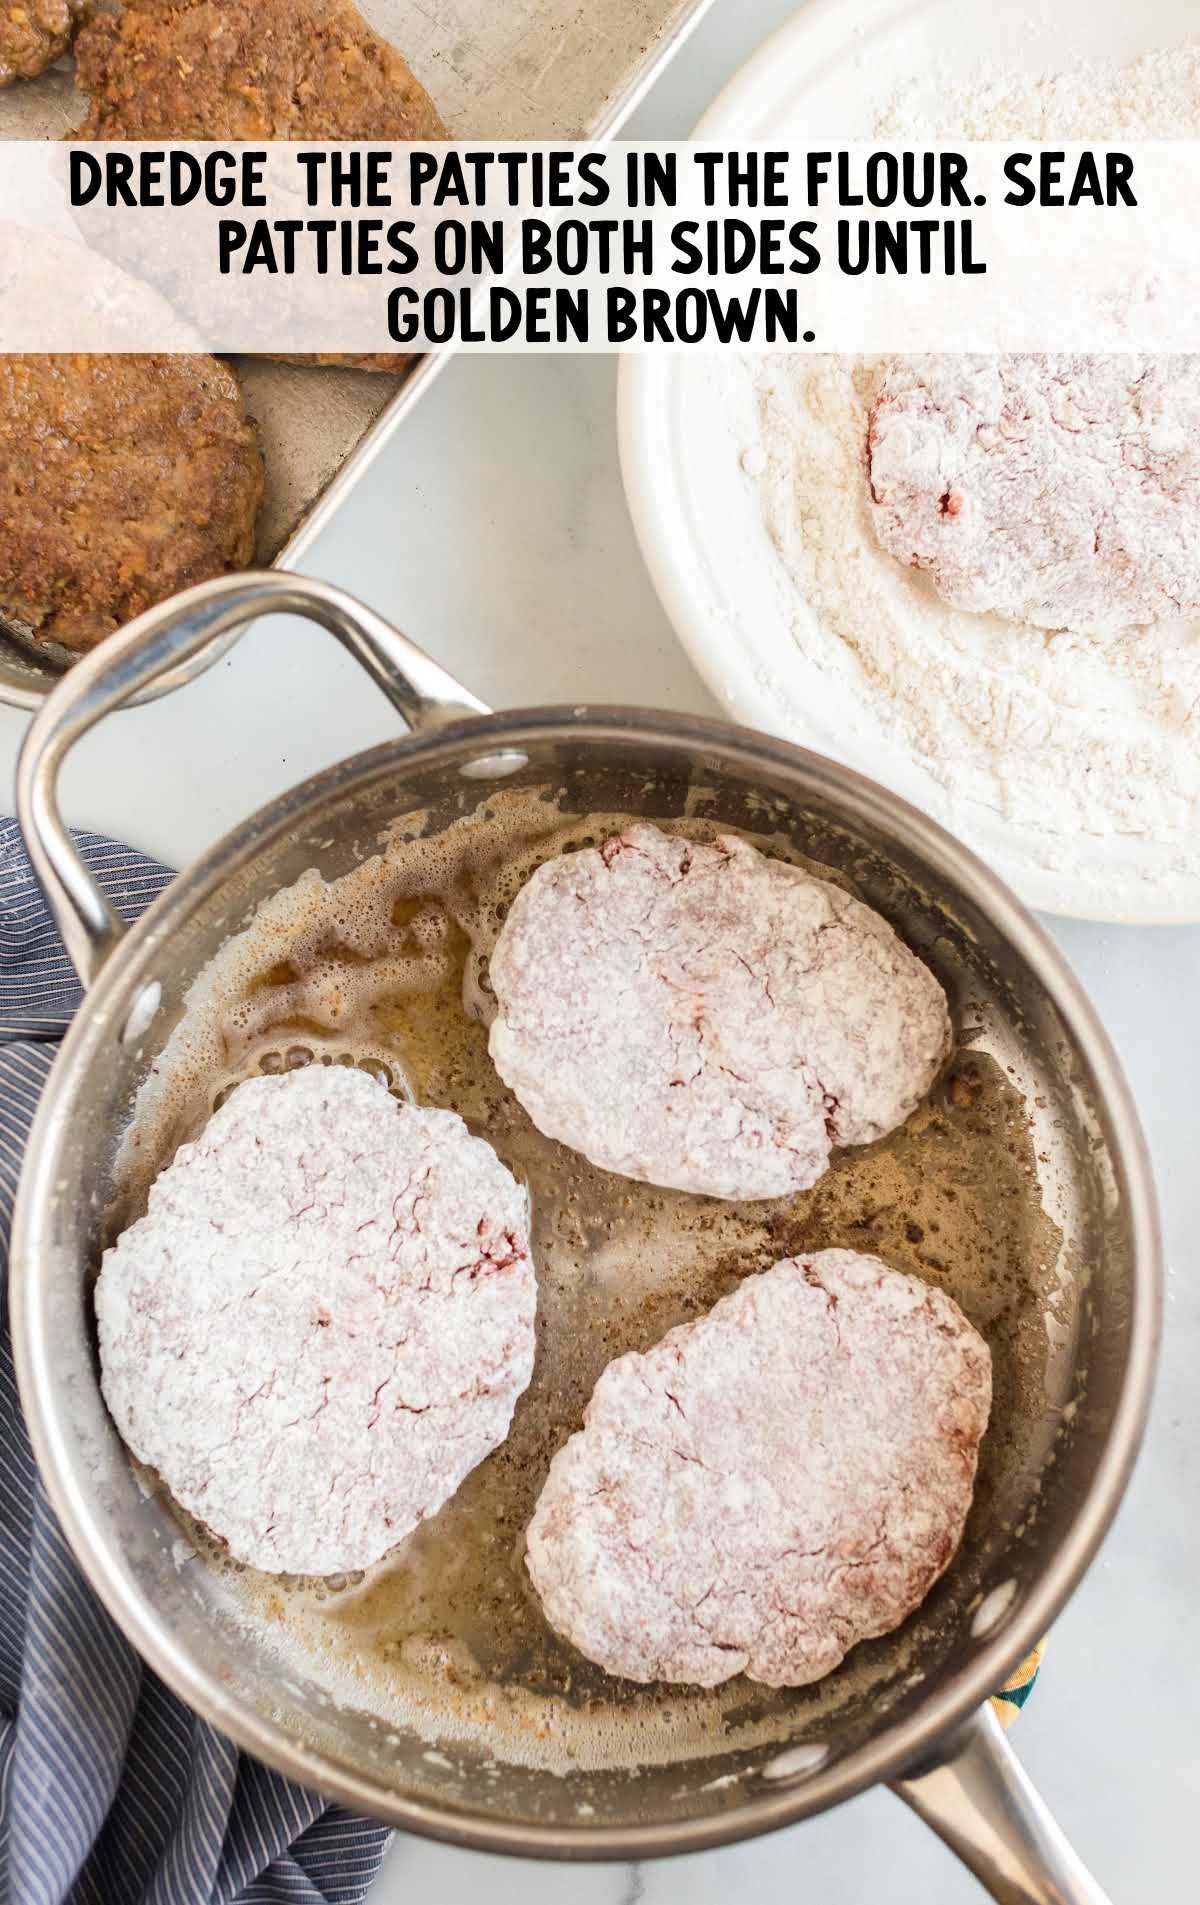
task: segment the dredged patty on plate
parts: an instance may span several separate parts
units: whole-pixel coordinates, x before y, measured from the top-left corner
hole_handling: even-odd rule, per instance
[[[1001,355],[904,357],[889,367],[872,407],[868,443],[872,525],[880,545],[897,560],[927,574],[938,595],[953,608],[1050,629],[1116,629],[1197,614],[1200,604],[1200,367],[1187,355]]]
[[[140,612],[184,587],[248,564],[253,555],[255,519],[263,495],[263,468],[254,429],[232,372],[213,358],[201,355],[51,354],[0,356],[0,618],[28,631],[34,639],[81,653]]]

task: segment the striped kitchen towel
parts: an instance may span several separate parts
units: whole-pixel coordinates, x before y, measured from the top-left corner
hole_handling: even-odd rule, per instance
[[[0,819],[0,1273],[5,1285],[0,1342],[0,1897],[9,1905],[296,1905],[358,1905],[378,1870],[388,1830],[332,1807],[247,1758],[170,1694],[142,1663],[83,1582],[40,1486],[20,1415],[7,1322],[7,1261],[12,1205],[23,1147],[39,1093],[81,993],[12,821]],[[119,912],[133,918],[151,902],[172,876],[134,852],[94,835],[82,835],[80,849]]]

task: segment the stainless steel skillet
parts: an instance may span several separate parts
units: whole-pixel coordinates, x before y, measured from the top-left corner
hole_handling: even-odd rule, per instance
[[[1060,954],[1008,891],[964,848],[900,801],[847,770],[782,743],[728,725],[629,709],[540,709],[493,715],[380,618],[334,589],[275,573],[208,584],[141,618],[63,679],[32,724],[19,767],[18,806],[31,853],[88,992],[48,1083],[30,1141],[13,1232],[13,1326],[21,1393],[46,1484],[86,1575],[143,1656],[186,1701],[261,1758],[347,1805],[427,1834],[483,1849],[560,1858],[639,1858],[715,1845],[793,1822],[885,1780],[941,1833],[998,1899],[1013,1905],[1103,1905],[1103,1894],[1069,1850],[1021,1774],[984,1702],[1051,1622],[1095,1553],[1124,1489],[1148,1409],[1161,1307],[1162,1267],[1152,1183],[1137,1118],[1110,1044]],[[946,1580],[900,1634],[856,1651],[856,1668],[773,1704],[751,1687],[740,1712],[718,1707],[698,1745],[694,1711],[678,1753],[606,1763],[600,1746],[629,1715],[621,1690],[582,1686],[597,1751],[555,1764],[507,1739],[437,1742],[372,1710],[367,1692],[333,1697],[317,1675],[289,1669],[239,1621],[225,1578],[204,1566],[178,1566],[175,1523],[136,1483],[99,1398],[88,1292],[111,1196],[114,1152],[134,1095],[179,1017],[186,988],[258,903],[314,866],[333,879],[360,862],[395,815],[419,812],[431,833],[473,814],[484,827],[490,793],[535,787],[566,813],[637,811],[664,821],[704,807],[719,822],[774,834],[850,880],[936,968],[974,1045],[985,1047],[1031,1107],[1043,1193],[1062,1235],[1063,1284],[1039,1384],[1020,1386],[993,1431],[999,1453],[988,1498]],[[409,735],[315,776],[228,835],[126,932],[79,862],[57,811],[57,774],[76,738],[208,641],[273,610],[318,620],[360,659],[410,728]]]

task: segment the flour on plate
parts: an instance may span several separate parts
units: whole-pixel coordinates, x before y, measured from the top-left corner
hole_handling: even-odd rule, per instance
[[[987,812],[1025,831],[1030,856],[1045,871],[1078,866],[1077,840],[1084,833],[1110,843],[1125,897],[1140,885],[1142,911],[1175,882],[1194,875],[1196,823],[1200,810],[1200,621],[1186,617],[1104,632],[1053,631],[947,607],[927,580],[880,549],[870,521],[866,458],[869,413],[886,361],[780,355],[749,362],[757,413],[755,440],[743,446],[742,469],[754,486],[789,589],[792,632],[811,666],[855,709],[848,749],[869,772],[884,749],[897,753],[928,778],[923,804],[970,839],[986,832]],[[1200,135],[1200,45],[1146,55],[1124,66],[1079,65],[1069,73],[981,73],[973,80],[927,73],[878,111],[876,135],[933,139],[1179,137]]]
[[[1200,44],[1152,51],[1124,64],[1080,61],[1066,71],[981,70],[973,76],[935,67],[906,82],[875,114],[874,133],[879,138],[920,138],[925,141],[1026,139],[1032,142],[1078,141],[1095,143],[1134,138],[1185,139],[1196,137],[1200,120]]]

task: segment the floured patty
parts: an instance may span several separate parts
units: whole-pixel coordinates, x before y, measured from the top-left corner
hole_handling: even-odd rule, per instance
[[[105,1254],[96,1299],[104,1399],[124,1440],[138,1459],[157,1470],[177,1501],[244,1562],[266,1571],[318,1575],[367,1567],[449,1499],[464,1478],[506,1435],[515,1402],[532,1373],[536,1292],[529,1250],[527,1196],[493,1152],[452,1113],[400,1104],[361,1070],[313,1065],[297,1072],[246,1080],[154,1182],[146,1211]]]
[[[66,51],[76,24],[79,8],[72,0],[0,0],[0,88],[18,79],[30,79],[41,73]]]
[[[714,1686],[740,1673],[771,1686],[805,1685],[828,1674],[859,1641],[891,1632],[917,1607],[949,1563],[962,1537],[991,1400],[991,1358],[986,1345],[950,1297],[852,1250],[826,1250],[751,1277],[700,1320],[672,1331],[650,1352],[624,1355],[604,1370],[586,1409],[583,1426],[555,1456],[527,1533],[527,1566],[549,1622],[590,1660],[625,1679]]]
[[[0,356],[0,618],[15,622],[38,638],[80,653],[135,615],[186,586],[246,565],[253,554],[255,521],[263,491],[262,461],[237,382],[230,371],[211,357],[195,355],[54,355]]]
[[[907,358],[896,360],[884,377],[869,420],[869,455],[873,526],[881,546],[903,563],[926,572],[939,594],[953,607],[1055,629],[1121,628],[1200,612],[1200,360],[1186,356],[1017,356]]]
[[[497,1069],[540,1129],[608,1170],[662,1186],[731,1199],[774,1198],[806,1189],[824,1172],[833,1146],[866,1144],[900,1125],[924,1096],[950,1048],[950,1022],[942,988],[881,917],[842,890],[729,835],[708,846],[640,824],[601,845],[541,865],[517,896],[490,959],[489,976],[498,1006],[488,1046]]]

